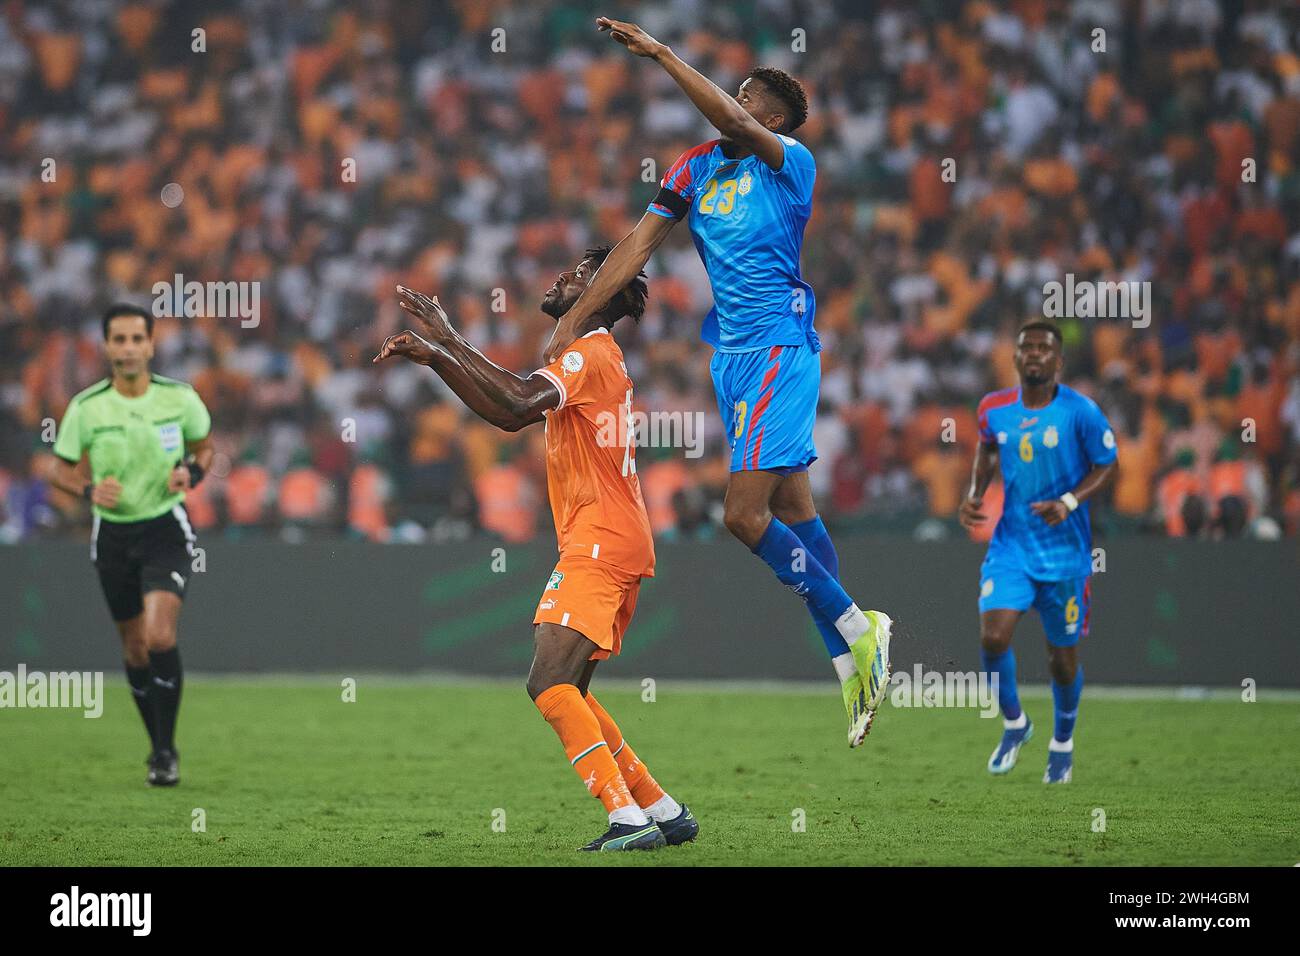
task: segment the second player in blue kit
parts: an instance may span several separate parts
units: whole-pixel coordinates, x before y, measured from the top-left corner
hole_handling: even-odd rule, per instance
[[[1038,611],[1047,637],[1056,718],[1044,782],[1069,783],[1073,765],[1073,733],[1083,681],[1083,669],[1077,660],[1077,643],[1088,632],[1092,551],[1089,499],[1112,480],[1117,460],[1115,436],[1102,412],[1093,400],[1056,381],[1062,365],[1061,331],[1049,322],[1030,322],[1020,329],[1014,361],[1021,385],[986,395],[978,407],[980,445],[974,462],[971,489],[961,508],[961,522],[969,528],[986,522],[982,497],[999,468],[1004,487],[1004,507],[980,571],[981,655],[984,672],[997,676],[1000,708],[1004,719],[1004,734],[987,767],[994,774],[1008,773],[1016,764],[1021,747],[1032,737],[1033,724],[1020,707],[1011,639],[1018,620],[1030,607]]]

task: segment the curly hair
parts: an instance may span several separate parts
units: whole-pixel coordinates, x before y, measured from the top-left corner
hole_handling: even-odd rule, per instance
[[[786,107],[786,121],[781,132],[790,133],[804,123],[808,114],[808,100],[804,88],[794,77],[782,70],[770,67],[758,67],[749,71],[745,78],[759,80],[768,92]]]
[[[612,320],[625,316],[629,316],[638,323],[645,310],[646,301],[648,297],[648,287],[643,270],[633,278],[616,297],[620,304],[620,314]],[[597,270],[612,250],[610,245],[602,245],[585,250],[582,260],[590,260]]]

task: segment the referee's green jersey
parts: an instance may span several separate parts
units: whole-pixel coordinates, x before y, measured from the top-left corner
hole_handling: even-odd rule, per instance
[[[74,396],[64,415],[53,449],[54,454],[75,465],[87,451],[95,483],[114,475],[123,487],[117,507],[110,509],[93,506],[94,512],[104,520],[121,523],[147,520],[165,513],[184,500],[184,493],[167,491],[171,471],[185,457],[185,443],[201,440],[210,434],[210,415],[194,389],[187,384],[153,374],[144,394],[132,399],[121,394],[106,378]]]

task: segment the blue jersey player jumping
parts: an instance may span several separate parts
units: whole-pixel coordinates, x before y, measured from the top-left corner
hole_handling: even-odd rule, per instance
[[[848,715],[850,748],[861,744],[888,689],[891,619],[881,611],[861,611],[838,581],[838,557],[813,502],[806,469],[817,457],[812,438],[820,381],[820,343],[814,328],[815,301],[812,288],[800,276],[800,255],[804,229],[810,215],[816,168],[811,151],[788,135],[807,118],[807,98],[799,83],[783,71],[767,68],[752,69],[735,96],[727,94],[636,25],[601,17],[596,25],[635,54],[658,61],[721,136],[688,150],[670,167],[640,223],[611,252],[582,295],[560,323],[546,351],[548,362],[575,339],[584,322],[639,272],[673,225],[685,218],[709,277],[715,302],[703,323],[702,337],[716,350],[710,365],[719,408],[731,445],[730,477],[725,504],[725,526],[773,569],[778,579],[804,599],[832,658]]]
[[[1117,467],[1116,438],[1096,402],[1056,381],[1062,362],[1061,331],[1052,323],[1035,320],[1020,328],[1014,360],[1021,386],[985,395],[978,408],[980,444],[974,461],[971,488],[959,511],[961,523],[969,528],[987,521],[981,502],[1000,461],[1005,503],[980,572],[981,651],[982,671],[998,678],[999,705],[1004,718],[1004,733],[987,766],[993,774],[1007,774],[1016,764],[1020,749],[1032,736],[1032,723],[1020,707],[1011,641],[1017,621],[1031,607],[1036,608],[1045,629],[1055,708],[1055,731],[1049,749],[1045,783],[1068,783],[1072,775],[1073,737],[1084,672],[1077,659],[1078,640],[1088,632],[1092,552],[1088,500],[1111,481]]]

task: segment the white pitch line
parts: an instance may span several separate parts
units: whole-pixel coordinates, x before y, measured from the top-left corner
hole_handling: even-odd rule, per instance
[[[295,686],[338,686],[344,678],[356,679],[359,685],[378,686],[491,686],[519,688],[522,694],[524,675],[513,677],[470,675],[438,671],[396,673],[359,671],[333,674],[274,673],[208,673],[187,671],[185,680],[215,683],[277,684]],[[834,681],[714,680],[656,678],[656,696],[676,690],[691,693],[805,695],[833,694],[838,689]],[[1084,683],[1084,699],[1171,700],[1193,703],[1216,702],[1241,702],[1241,688],[1232,686],[1222,687],[1143,685],[1094,685]],[[1256,688],[1257,701],[1300,702],[1300,688],[1274,688],[1266,686]],[[640,692],[642,688],[639,678],[611,678],[598,680],[598,686],[607,690]],[[1019,685],[1019,695],[1033,699],[1051,697],[1050,684],[1029,683]]]

